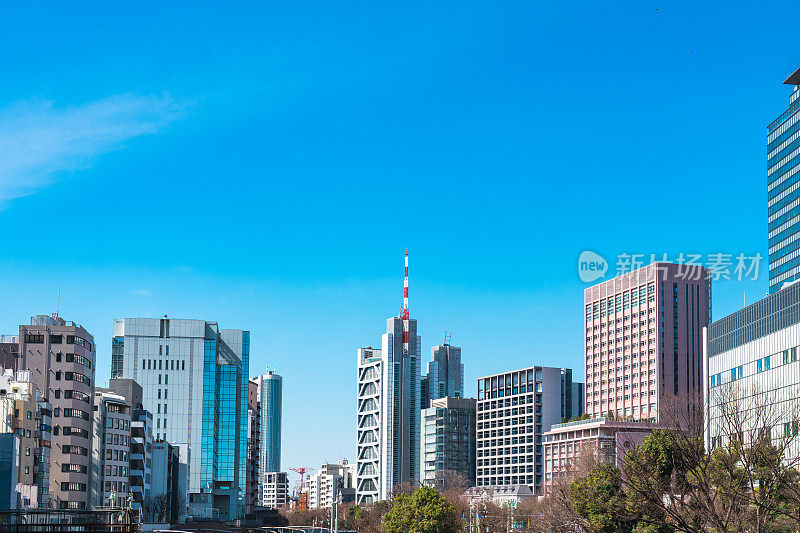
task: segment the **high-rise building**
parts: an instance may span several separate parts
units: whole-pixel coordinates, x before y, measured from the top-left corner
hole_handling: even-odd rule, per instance
[[[181,460],[189,462],[189,506],[194,516],[205,517],[213,516],[225,520],[239,518],[244,511],[246,500],[247,458],[247,418],[249,357],[249,331],[219,329],[218,323],[200,320],[131,318],[115,320],[112,343],[112,375],[136,380],[143,388],[143,408],[153,414],[155,440],[173,443],[181,449]]]
[[[708,423],[706,427],[706,442],[710,449],[729,445],[733,423],[744,443],[752,443],[762,436],[766,425],[771,426],[771,436],[779,447],[787,446],[785,460],[792,465],[800,456],[800,441],[796,439],[800,426],[797,416],[797,389],[800,382],[800,284],[793,284],[711,324],[708,333]],[[754,402],[761,406],[754,409]]]
[[[800,68],[784,81],[785,84],[794,86],[789,107],[768,126],[767,144],[768,204],[768,235],[769,293],[774,293],[786,283],[800,279],[800,212],[800,152],[800,97]]]
[[[261,414],[260,427],[260,448],[259,467],[262,473],[280,471],[281,453],[282,396],[282,377],[269,369],[266,374],[257,377],[259,402]]]
[[[477,384],[477,449],[476,482],[478,487],[526,485],[535,493],[540,493],[543,477],[542,436],[564,416],[565,395],[561,368],[535,366],[528,368],[496,374],[479,378]]]
[[[104,388],[96,388],[94,394],[93,431],[89,489],[91,508],[104,507],[126,507],[128,503],[129,483],[131,424],[131,405],[124,397]]]
[[[476,462],[476,400],[472,398],[446,397],[431,400],[430,407],[421,410],[422,437],[421,450],[422,457],[420,471],[420,483],[442,489],[449,488],[449,484],[456,482],[456,475],[460,475],[471,486],[475,485]]]
[[[408,253],[405,260],[404,297],[403,312],[400,316],[387,319],[387,330],[382,336],[382,346],[380,350],[369,347],[357,349],[357,457],[356,497],[358,504],[369,503],[386,499],[396,485],[404,483],[415,483],[419,481],[420,441],[420,385],[421,339],[417,334],[417,321],[409,318],[408,301]]]
[[[259,473],[260,473],[261,437],[260,425],[261,419],[261,404],[259,400],[259,383],[258,379],[250,379],[248,386],[248,458],[247,481],[247,495],[246,508],[248,512],[255,506],[260,506],[259,488],[260,484]]]
[[[348,496],[353,499],[355,492],[355,465],[349,463],[344,459],[335,464],[326,463],[314,474],[310,476],[306,484],[308,496],[308,509],[331,508],[335,500],[342,502],[348,501]]]
[[[82,327],[72,322],[67,322],[57,315],[38,315],[31,318],[30,325],[19,325],[18,348],[15,353],[17,369],[30,371],[31,380],[42,395],[42,399],[52,404],[52,432],[50,454],[51,464],[59,466],[50,470],[50,485],[49,492],[50,506],[62,509],[89,509],[89,474],[90,462],[93,389],[95,361],[95,349],[93,337]]]
[[[464,366],[461,362],[461,348],[452,346],[446,342],[431,349],[431,359],[427,364],[427,373],[421,379],[421,409],[429,408],[431,400],[449,396],[454,397],[464,397]]]
[[[706,269],[700,266],[656,262],[588,288],[584,291],[584,323],[586,379],[585,408],[590,420],[556,424],[545,436],[545,479],[546,485],[588,447],[610,461],[621,461],[622,442],[633,446],[656,425],[671,424],[675,419],[673,410],[682,402],[691,402],[701,392],[705,381],[703,328],[708,326],[711,315],[711,282]]]

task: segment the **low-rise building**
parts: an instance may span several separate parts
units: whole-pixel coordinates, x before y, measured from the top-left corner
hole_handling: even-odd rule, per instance
[[[545,483],[544,488],[545,493],[550,490],[556,478],[576,463],[583,453],[592,453],[597,459],[620,466],[627,451],[640,444],[643,438],[651,433],[655,429],[654,425],[648,422],[620,421],[604,417],[581,420],[554,425],[544,436]]]
[[[471,506],[481,502],[490,502],[496,505],[515,508],[519,503],[535,495],[529,486],[517,484],[515,485],[505,485],[486,487],[471,487],[463,494]]]

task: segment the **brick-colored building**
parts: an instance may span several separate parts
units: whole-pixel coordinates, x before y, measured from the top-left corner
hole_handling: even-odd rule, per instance
[[[589,442],[592,450],[610,460],[619,461],[623,444],[634,446],[654,427],[670,422],[670,411],[676,403],[701,392],[705,377],[703,373],[703,328],[709,324],[711,316],[711,282],[706,269],[701,266],[657,262],[585,289],[583,310],[584,316],[586,391],[585,410],[590,420],[555,425],[544,437],[545,455],[545,484],[550,483]]]

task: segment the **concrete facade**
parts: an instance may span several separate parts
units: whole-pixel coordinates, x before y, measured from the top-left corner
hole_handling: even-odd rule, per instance
[[[92,407],[95,360],[95,349],[93,336],[82,327],[72,322],[68,322],[56,315],[38,315],[31,318],[30,325],[19,325],[17,369],[30,371],[31,379],[46,401],[52,405],[52,445],[50,449],[50,463],[59,467],[50,470],[49,505],[53,507],[64,509],[88,509],[90,505],[89,483],[90,453],[92,446]]]
[[[123,508],[128,506],[131,438],[131,406],[125,397],[103,388],[96,388],[94,395],[94,402],[92,440],[92,460],[90,470],[90,502],[92,508],[111,507]]]

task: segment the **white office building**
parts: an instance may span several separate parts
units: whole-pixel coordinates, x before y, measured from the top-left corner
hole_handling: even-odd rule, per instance
[[[725,421],[723,402],[731,409],[732,399],[737,401],[736,411],[753,407],[750,415],[740,415],[741,424],[736,427],[745,443],[750,443],[766,430],[763,426],[768,423],[771,436],[774,442],[787,437],[789,460],[795,460],[800,452],[800,441],[794,436],[798,433],[797,404],[800,393],[800,293],[800,283],[795,283],[711,324],[708,333],[708,381],[706,391],[708,405],[706,441],[711,449],[728,445],[731,435],[730,423]],[[768,421],[762,418],[766,413],[769,417]]]
[[[359,349],[357,353],[358,390],[357,403],[357,456],[356,499],[359,504],[371,503],[386,499],[396,485],[407,482],[413,483],[419,481],[420,441],[420,337],[416,335],[417,327],[416,320],[408,320],[408,353],[404,353],[403,340],[403,320],[399,317],[387,319],[387,333],[382,334],[382,349],[368,347]]]

